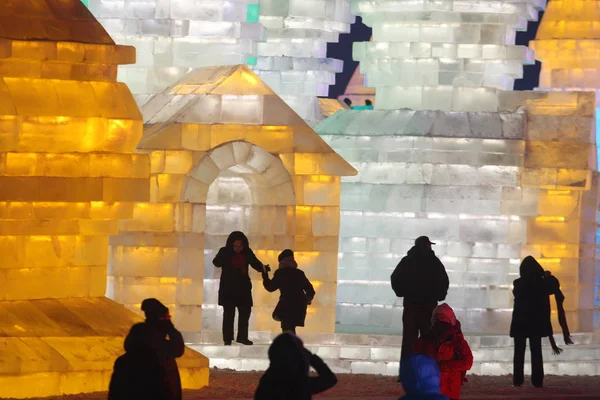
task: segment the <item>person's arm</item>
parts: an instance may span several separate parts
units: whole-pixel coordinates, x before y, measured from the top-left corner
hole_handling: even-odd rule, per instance
[[[313,300],[316,293],[313,286],[306,276],[304,272],[302,270],[302,277],[303,281],[302,286],[304,293],[305,291],[306,299],[308,304],[311,304],[312,300]]]
[[[337,384],[337,379],[335,375],[327,365],[323,361],[320,357],[314,354],[311,354],[310,359],[310,364],[316,372],[317,372],[318,376],[309,378],[309,390],[311,394],[315,394],[323,392],[331,388]]]
[[[257,271],[262,273],[264,270],[264,266],[262,262],[258,260],[254,253],[251,249],[248,249],[246,254],[248,258],[247,259],[247,260],[251,267]]]
[[[279,280],[278,275],[276,270],[275,272],[272,279],[269,278],[268,273],[265,269],[262,274],[263,280],[263,287],[269,292],[273,292],[279,289]]]
[[[438,285],[438,291],[437,295],[438,297],[437,301],[442,301],[446,299],[449,287],[449,279],[446,271],[444,266],[440,260],[436,257],[437,262],[438,266],[437,265],[438,270],[437,272],[436,281]]]
[[[407,261],[405,256],[398,264],[390,277],[392,289],[393,289],[397,297],[404,297],[405,293],[404,292],[403,281],[406,275],[405,271],[407,267]]]
[[[226,248],[221,248],[213,260],[213,264],[215,267],[222,268],[225,264],[226,252],[227,254]]]
[[[165,325],[165,329],[169,339],[164,341],[165,343],[163,349],[165,356],[169,357],[178,358],[184,355],[185,350],[185,346],[183,338],[181,333],[174,327],[173,323],[169,320],[164,320],[163,322]]]
[[[563,351],[562,349],[558,347],[556,343],[552,334],[548,336],[553,352],[554,355],[560,355]]]
[[[457,349],[455,349],[455,359],[446,361],[440,361],[439,364],[440,371],[445,372],[461,372],[470,370],[473,364],[473,356],[470,348],[467,342],[463,338],[460,343]]]
[[[564,307],[565,297],[560,288],[560,283],[558,279],[552,275],[550,271],[546,271],[546,275],[543,280],[548,280],[547,284],[547,290],[552,292],[554,295],[556,303],[559,324],[561,327],[565,344],[569,345],[573,344],[568,325],[566,317],[566,313]]]

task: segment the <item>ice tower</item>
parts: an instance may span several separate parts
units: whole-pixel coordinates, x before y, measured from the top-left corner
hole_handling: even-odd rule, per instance
[[[176,323],[190,341],[199,342],[201,333],[216,332],[221,343],[222,308],[217,305],[220,270],[213,267],[212,259],[231,231],[242,230],[249,236],[251,246],[260,259],[276,268],[278,252],[286,248],[294,249],[297,260],[317,290],[317,295],[308,313],[306,332],[334,333],[339,229],[340,176],[353,175],[357,172],[327,145],[296,113],[246,66],[228,66],[198,69],[148,102],[142,109],[146,121],[144,134],[137,151],[151,155],[151,198],[149,203],[137,203],[134,209],[134,218],[123,225],[120,236],[111,238],[110,275],[109,293],[114,299],[132,307],[150,294],[173,307]],[[254,284],[254,305],[250,327],[251,331],[280,331],[280,326],[271,317],[279,295],[263,290],[260,274],[250,271]],[[228,354],[239,350],[229,348]]]
[[[342,180],[341,242],[337,318],[340,330],[396,332],[401,328],[401,303],[389,288],[389,275],[417,236],[428,235],[438,243],[435,249],[449,271],[451,286],[447,301],[457,309],[465,331],[476,334],[506,334],[512,307],[511,283],[517,276],[521,257],[531,254],[560,278],[565,292],[570,323],[573,331],[591,331],[594,324],[594,247],[597,203],[595,125],[595,101],[593,93],[511,92],[513,80],[522,76],[522,62],[533,62],[533,51],[514,44],[515,30],[525,28],[527,19],[535,19],[545,0],[472,2],[440,1],[352,1],[353,10],[373,29],[373,42],[355,43],[355,55],[370,87],[376,88],[376,111],[341,110],[318,126],[316,131],[360,172],[357,177]],[[507,362],[500,353],[489,361]]]
[[[545,6],[546,0],[489,1],[478,2],[444,0],[435,2],[425,1],[382,1],[350,0],[353,12],[362,17],[363,22],[373,29],[373,41],[354,43],[354,58],[360,62],[360,72],[366,75],[367,85],[377,90],[376,109],[401,109],[459,111],[498,111],[499,104],[498,93],[503,90],[512,90],[514,80],[522,77],[522,63],[533,63],[533,52],[523,46],[514,46],[516,31],[526,29],[528,20],[537,19],[538,9]]]
[[[159,0],[137,1],[88,0],[90,9],[117,43],[135,46],[137,53],[136,64],[119,67],[119,81],[126,83],[134,95],[139,105],[143,105],[151,95],[158,93],[175,83],[194,68],[213,66],[245,64],[255,64],[257,52],[256,43],[264,38],[264,28],[259,23],[259,0],[219,0],[207,2],[200,0]]]
[[[79,0],[4,0],[0,6],[0,259],[0,361],[0,392],[3,397],[15,398],[52,396],[107,390],[114,360],[123,352],[123,337],[139,318],[121,305],[105,297],[109,236],[118,233],[119,220],[133,217],[134,202],[148,200],[150,168],[148,156],[133,153],[142,133],[142,117],[126,85],[116,82],[117,66],[135,60],[135,49],[117,45]],[[192,388],[205,386],[208,381],[208,360],[190,349],[180,363],[184,386]]]
[[[350,12],[349,0],[260,0],[260,21],[267,29],[267,41],[258,44],[258,60],[254,69],[261,78],[266,83],[309,124],[313,125],[323,119],[318,102],[317,96],[327,97],[330,85],[335,83],[335,74],[342,71],[342,60],[327,58],[327,44],[337,42],[340,33],[349,33],[350,24],[354,22],[354,17]]]

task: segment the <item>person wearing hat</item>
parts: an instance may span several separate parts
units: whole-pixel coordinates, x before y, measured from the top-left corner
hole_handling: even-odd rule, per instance
[[[431,327],[431,320],[432,314],[439,301],[445,300],[449,286],[449,280],[444,266],[432,249],[433,242],[426,236],[421,236],[415,240],[414,245],[402,259],[395,269],[391,276],[391,285],[396,295],[403,298],[403,331],[401,357],[413,353],[416,342],[419,336],[425,334]]]
[[[148,298],[143,301],[141,306],[146,318],[145,322],[134,324],[124,342],[125,353],[116,360],[110,383],[108,400],[117,400],[146,399],[151,400],[182,400],[181,382],[176,360],[184,354],[185,348],[183,337],[173,324],[167,307],[158,300],[153,298]]]
[[[303,271],[299,269],[294,257],[294,252],[288,248],[278,255],[279,267],[275,272],[272,279],[269,278],[267,267],[263,273],[263,285],[266,290],[270,292],[280,290],[280,297],[277,305],[273,313],[273,318],[281,323],[282,332],[291,332],[295,333],[298,326],[303,327],[305,322],[307,307],[312,301],[315,295],[315,290]]]

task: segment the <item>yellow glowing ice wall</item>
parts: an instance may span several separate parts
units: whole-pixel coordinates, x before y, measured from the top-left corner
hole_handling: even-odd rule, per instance
[[[570,142],[568,148],[558,145],[544,157],[560,157],[563,165],[572,168],[585,167],[592,170],[597,170],[597,149],[595,144],[600,136],[598,130],[598,93],[600,86],[600,0],[554,0],[549,3],[538,30],[536,39],[529,44],[535,51],[536,58],[542,62],[540,78],[540,90],[557,91],[590,91],[585,107],[588,113],[595,113],[596,127],[590,132],[585,129],[581,117],[561,123],[560,140]],[[561,251],[556,250],[547,255],[546,266],[560,274],[567,275],[566,284],[574,289],[574,302],[569,305],[579,310],[579,314],[584,314],[580,321],[588,330],[594,320],[591,312],[598,309],[598,288],[595,277],[594,248],[596,229],[597,178],[595,174],[579,181],[580,191],[556,191],[550,196],[554,204],[549,203],[547,220],[542,223],[547,233],[554,232],[554,243],[561,243]],[[582,195],[582,216],[586,217],[581,226],[575,226],[569,210],[574,210],[576,198]],[[580,247],[567,245],[580,236]],[[574,105],[574,95],[569,103]],[[550,238],[544,235],[546,242]]]
[[[149,292],[174,308],[176,324],[189,336],[203,329],[220,329],[221,311],[217,306],[218,271],[213,268],[211,261],[219,247],[224,245],[228,233],[240,225],[248,235],[253,249],[261,260],[275,267],[277,253],[287,247],[294,249],[300,266],[316,286],[317,296],[309,311],[306,332],[334,332],[339,222],[340,177],[357,173],[267,86],[245,66],[199,69],[152,99],[142,109],[145,121],[144,136],[138,147],[139,152],[150,154],[152,174],[151,202],[135,204],[134,219],[123,225],[121,235],[111,241],[110,277],[109,290],[114,299],[133,307]],[[278,296],[263,290],[258,272],[250,271],[254,284],[254,307],[250,330],[260,331],[281,329],[270,317]]]
[[[0,361],[0,396],[17,398],[46,396],[106,390],[115,358],[123,352],[123,337],[138,317],[119,304],[105,297],[109,235],[118,233],[118,220],[132,217],[135,202],[149,199],[149,156],[134,152],[143,130],[141,115],[127,87],[116,81],[117,66],[135,61],[135,49],[116,45],[79,0],[4,0],[0,6]],[[208,379],[207,360],[196,353],[190,352],[183,364],[183,380],[187,386],[205,385]]]

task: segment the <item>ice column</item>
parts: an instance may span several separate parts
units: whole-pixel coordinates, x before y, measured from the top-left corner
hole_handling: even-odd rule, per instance
[[[255,64],[257,52],[256,43],[264,37],[264,28],[259,23],[259,7],[258,0],[217,0],[213,1],[193,0],[150,0],[144,1],[126,0],[122,1],[100,0],[89,0],[89,8],[117,43],[135,46],[137,53],[137,60],[134,65],[120,67],[119,72],[119,80],[127,84],[134,95],[139,105],[144,104],[151,95],[158,93],[179,80],[193,68],[212,66],[244,64]]]
[[[532,51],[523,46],[514,46],[516,31],[526,29],[528,20],[537,19],[538,8],[545,6],[545,0],[503,0],[474,2],[448,0],[434,1],[390,1],[350,0],[353,13],[362,17],[364,23],[373,28],[372,42],[354,43],[354,58],[360,62],[360,72],[365,74],[368,86],[376,89],[377,97],[375,107],[381,109],[397,109],[402,108],[465,111],[498,111],[498,91],[511,90],[515,79],[522,78],[522,63],[534,63]]]
[[[258,61],[254,68],[258,75],[295,111],[310,124],[314,124],[322,119],[317,96],[328,96],[329,85],[335,84],[335,74],[342,71],[342,60],[327,58],[327,44],[337,42],[340,33],[349,33],[350,24],[354,22],[354,17],[350,12],[349,0],[260,0],[260,22],[267,28],[267,41],[258,44]]]

